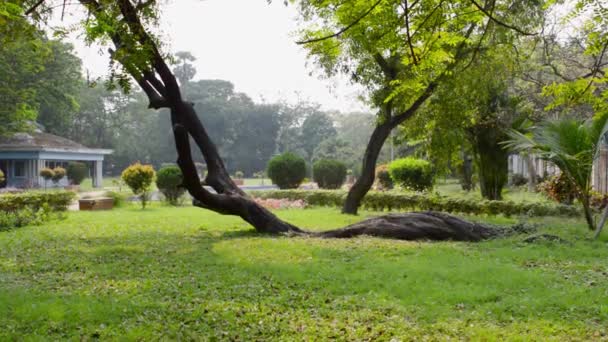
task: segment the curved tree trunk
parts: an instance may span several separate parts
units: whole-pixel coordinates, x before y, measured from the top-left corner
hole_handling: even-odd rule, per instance
[[[138,16],[137,10],[130,0],[116,0],[126,26],[122,31],[131,33],[138,38],[125,45],[120,32],[114,31],[110,36],[117,49],[123,49],[123,54],[112,54],[136,80],[149,99],[151,108],[170,108],[171,118],[178,157],[177,163],[183,174],[183,185],[194,199],[193,205],[223,214],[239,216],[254,227],[258,232],[276,234],[282,234],[331,238],[343,238],[363,235],[412,240],[420,239],[439,240],[479,241],[496,235],[496,231],[491,228],[462,220],[450,215],[430,212],[399,215],[389,215],[364,221],[341,229],[324,232],[308,232],[281,220],[270,211],[259,205],[235,185],[227,172],[218,151],[195,112],[192,104],[183,100],[180,87],[174,74],[164,60],[154,41],[147,33]],[[431,94],[437,83],[432,81],[423,94],[414,101],[408,110],[394,117],[388,116],[387,123],[377,127],[368,147],[364,165],[363,180],[356,188],[357,196],[353,195],[354,211],[373,182],[375,163],[381,148],[392,129],[411,116]],[[204,183],[212,187],[216,193],[209,192],[203,185],[199,177],[191,154],[190,137],[195,142],[207,163],[209,171]],[[127,59],[119,59],[125,53],[134,53],[142,48],[151,53],[148,63],[139,64]],[[105,12],[107,8],[92,0],[79,0],[94,16],[103,17],[110,14]],[[142,46],[131,46],[136,43]]]
[[[342,212],[348,214],[356,215],[362,200],[367,193],[371,188],[375,179],[375,170],[378,157],[381,150],[392,129],[389,122],[376,127],[373,132],[368,143],[363,159],[361,176],[357,180],[350,189],[343,207]]]

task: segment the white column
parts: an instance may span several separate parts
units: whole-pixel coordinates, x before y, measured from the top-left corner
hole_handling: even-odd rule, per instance
[[[102,171],[102,167],[103,161],[95,161],[94,163],[93,176],[93,186],[94,188],[98,188],[102,187],[103,182]]]
[[[38,159],[36,164],[37,168],[36,167],[35,173],[36,178],[38,181],[38,187],[43,187],[46,185],[44,184],[45,180],[40,176],[40,172],[45,166],[45,162],[46,161]]]

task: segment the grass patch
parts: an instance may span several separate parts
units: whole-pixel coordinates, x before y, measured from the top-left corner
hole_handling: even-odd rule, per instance
[[[587,232],[582,221],[548,218],[536,220],[544,225],[543,232],[557,234],[573,243],[569,244],[546,243],[522,244],[521,237],[477,243],[436,243],[395,241],[363,237],[350,240],[332,240],[274,237],[256,234],[243,221],[190,207],[172,208],[155,205],[144,211],[132,206],[108,212],[75,212],[62,221],[0,233],[0,340],[115,339],[137,340],[162,339],[307,340],[420,339],[443,340],[448,338],[501,340],[576,339],[583,340],[608,338],[608,275],[606,238],[595,242],[582,238]],[[355,222],[363,218],[342,215],[334,208],[278,211],[281,217],[309,229],[328,229]],[[515,223],[515,219],[498,218],[489,220],[501,224]]]

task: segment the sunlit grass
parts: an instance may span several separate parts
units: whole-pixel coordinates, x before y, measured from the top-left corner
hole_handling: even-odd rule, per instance
[[[74,339],[181,340],[217,338],[223,340],[306,340],[419,339],[444,340],[448,338],[494,340],[508,339],[527,340],[606,339],[608,320],[608,248],[606,237],[599,241],[588,240],[583,221],[550,218],[538,219],[542,232],[559,235],[571,243],[522,243],[523,236],[480,243],[440,243],[395,241],[363,237],[350,240],[275,237],[256,234],[238,218],[223,216],[191,207],[173,208],[155,205],[146,211],[133,206],[108,212],[71,212],[67,220],[0,233],[0,340],[28,339],[51,340]],[[337,209],[316,209],[279,211],[281,217],[309,229],[329,229],[351,223],[375,213],[365,212],[359,217],[341,215]],[[518,219],[494,218],[475,218],[498,224],[512,224]]]

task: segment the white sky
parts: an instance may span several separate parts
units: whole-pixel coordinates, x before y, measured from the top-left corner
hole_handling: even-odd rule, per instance
[[[234,83],[237,91],[244,92],[257,102],[272,102],[283,100],[294,102],[300,99],[320,103],[325,110],[356,111],[366,110],[366,106],[357,99],[359,88],[342,79],[320,80],[317,72],[311,76],[315,68],[311,65],[307,66],[306,53],[303,48],[295,44],[293,33],[297,28],[296,11],[293,6],[285,7],[282,0],[275,0],[270,6],[266,0],[174,0],[164,7],[163,22],[160,29],[172,52],[189,51],[197,58],[195,65],[197,72],[196,79],[224,79]],[[108,57],[100,53],[98,48],[87,47],[78,39],[73,39],[77,52],[82,59],[84,68],[93,76],[99,76],[107,73]]]

